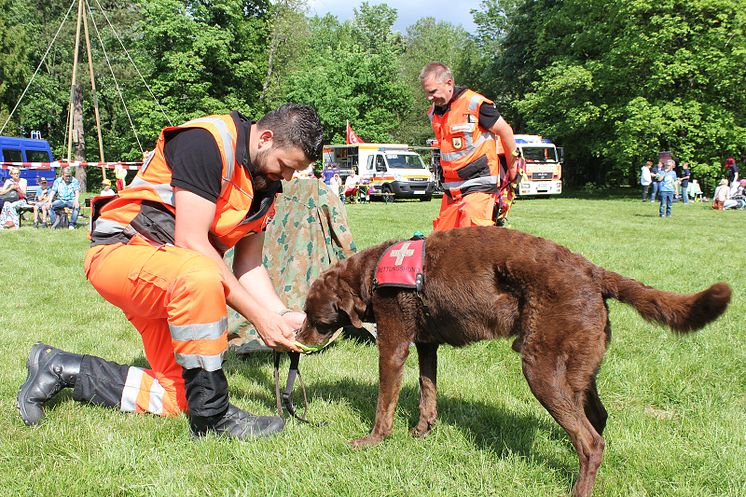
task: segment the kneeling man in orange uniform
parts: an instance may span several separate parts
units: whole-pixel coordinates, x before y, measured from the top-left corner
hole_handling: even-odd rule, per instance
[[[283,430],[283,419],[276,416],[254,416],[230,404],[222,360],[227,347],[227,303],[252,322],[267,345],[278,350],[299,351],[293,343],[295,329],[300,327],[306,315],[286,309],[262,265],[262,248],[266,224],[273,214],[275,196],[281,189],[281,179],[291,180],[293,173],[304,169],[321,155],[323,130],[314,108],[288,103],[254,123],[238,113],[208,116],[162,130],[155,148],[127,189],[112,197],[106,197],[92,207],[91,247],[85,258],[85,272],[90,282],[105,299],[122,309],[141,336],[150,369],[118,364],[93,356],[69,353],[39,342],[32,347],[27,363],[28,375],[18,394],[18,407],[25,424],[35,425],[43,418],[43,405],[65,387],[72,387],[74,400],[113,407],[125,411],[170,416],[188,412],[192,434],[198,437],[210,432],[240,439],[267,435]],[[230,247],[236,247],[232,269],[226,266],[221,255]]]

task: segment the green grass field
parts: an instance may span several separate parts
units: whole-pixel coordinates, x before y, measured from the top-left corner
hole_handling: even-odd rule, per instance
[[[556,496],[568,494],[578,468],[575,452],[564,432],[531,395],[509,341],[482,342],[465,349],[441,348],[439,363],[439,423],[428,439],[412,439],[406,431],[417,421],[417,353],[410,354],[392,437],[373,449],[352,450],[347,442],[367,432],[372,425],[377,391],[377,356],[374,346],[344,340],[301,363],[310,399],[310,418],[330,421],[327,427],[315,428],[290,421],[283,434],[249,443],[217,439],[191,441],[185,416],[163,419],[78,404],[66,392],[48,406],[43,424],[26,428],[15,410],[16,392],[26,375],[25,363],[29,347],[39,339],[71,351],[89,353],[122,363],[145,364],[137,333],[118,310],[103,300],[85,280],[82,263],[87,244],[85,231],[23,229],[0,233],[4,280],[0,313],[0,338],[5,349],[0,365],[0,495],[68,496]],[[726,316],[698,333],[681,337],[643,321],[631,308],[610,301],[613,339],[599,376],[599,390],[610,416],[605,435],[607,445],[594,496],[746,496],[746,349],[743,336],[746,254],[744,243],[745,213],[712,211],[708,206],[675,204],[672,219],[658,219],[656,205],[617,196],[611,199],[573,198],[522,200],[515,205],[511,218],[513,227],[552,239],[605,267],[662,289],[685,292],[697,291],[716,281],[728,281],[735,294]],[[359,247],[363,248],[386,239],[408,237],[417,229],[428,233],[440,202],[408,202],[348,206],[348,216]],[[255,355],[244,361],[229,352],[225,366],[234,403],[258,414],[272,414],[274,402],[270,355]]]

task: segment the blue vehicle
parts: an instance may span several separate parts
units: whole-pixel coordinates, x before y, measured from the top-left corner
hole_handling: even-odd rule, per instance
[[[53,162],[52,152],[48,141],[40,138],[20,138],[16,137],[0,136],[0,162]],[[45,176],[50,185],[54,182],[56,175],[55,169],[30,169],[21,167],[20,177],[26,179],[27,183],[27,195],[30,197],[34,194],[38,186],[38,179]],[[10,177],[8,169],[2,168],[0,171],[0,184]]]

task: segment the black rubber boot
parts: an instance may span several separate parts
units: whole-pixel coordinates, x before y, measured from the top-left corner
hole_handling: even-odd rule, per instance
[[[26,365],[28,372],[26,381],[20,388],[17,398],[17,407],[24,422],[28,425],[34,425],[40,422],[44,415],[43,404],[53,397],[62,389],[68,387],[74,387],[76,379],[79,373],[83,355],[68,353],[37,341],[31,348]]]
[[[267,436],[282,431],[284,427],[284,419],[278,416],[255,416],[240,409],[230,403],[227,410],[223,414],[207,417],[191,415],[190,426],[192,436],[200,437],[210,433],[242,440]]]

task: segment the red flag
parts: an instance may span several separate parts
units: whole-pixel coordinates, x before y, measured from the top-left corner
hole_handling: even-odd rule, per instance
[[[366,143],[362,140],[361,140],[359,136],[354,132],[349,124],[349,121],[347,121],[346,138],[346,143],[349,144],[357,144]]]

